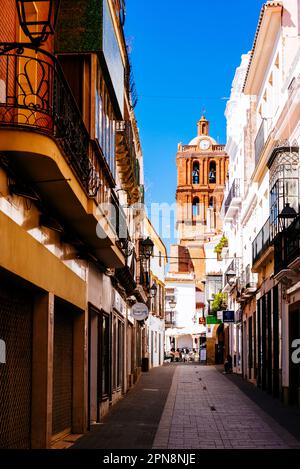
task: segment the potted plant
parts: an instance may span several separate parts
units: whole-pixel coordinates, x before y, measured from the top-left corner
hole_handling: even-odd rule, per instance
[[[227,307],[227,297],[226,293],[219,292],[214,295],[211,305],[210,313],[215,316],[216,316],[218,311],[225,310]]]
[[[214,252],[217,253],[217,258],[219,261],[222,260],[222,252],[223,248],[228,247],[228,241],[227,237],[223,234],[219,242],[214,248]]]

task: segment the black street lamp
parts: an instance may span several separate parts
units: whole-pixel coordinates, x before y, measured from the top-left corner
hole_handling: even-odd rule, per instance
[[[150,259],[151,255],[152,256],[154,248],[154,244],[152,240],[148,237],[142,241],[141,242],[141,257],[143,257],[145,259]]]
[[[173,298],[169,300],[169,305],[171,309],[170,315],[171,317],[171,326],[173,329],[173,317],[174,311],[176,307],[177,303],[175,298]]]
[[[156,297],[157,293],[157,286],[155,282],[154,282],[151,287],[150,292],[151,298],[154,299]]]
[[[46,41],[50,35],[54,34],[56,24],[60,0],[35,0],[35,4],[38,8],[38,16],[32,17],[32,0],[16,0],[17,9],[20,25],[25,35],[30,39],[31,43],[37,46]]]
[[[229,269],[231,270],[226,271],[225,275],[226,279],[226,283],[229,283],[230,279],[234,278],[236,276],[236,272],[232,269]]]
[[[297,213],[293,207],[291,207],[289,203],[286,203],[285,206],[281,212],[278,216],[280,227],[280,228],[283,232],[289,225],[291,220],[295,219],[297,215]]]
[[[23,54],[24,48],[38,50],[39,46],[47,40],[50,35],[54,35],[58,15],[60,0],[35,0],[34,2],[31,0],[15,0],[16,7],[20,25],[24,33],[30,40],[30,42],[0,42],[0,55],[6,54],[12,50],[16,49],[19,54]],[[47,50],[42,50],[42,53],[53,59],[53,55]],[[38,14],[36,14],[36,6],[38,9]]]

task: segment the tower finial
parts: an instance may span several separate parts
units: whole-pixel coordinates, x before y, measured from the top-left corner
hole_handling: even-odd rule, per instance
[[[205,117],[203,114],[200,119],[197,123],[198,131],[198,136],[206,135],[207,137],[209,134],[209,122]]]

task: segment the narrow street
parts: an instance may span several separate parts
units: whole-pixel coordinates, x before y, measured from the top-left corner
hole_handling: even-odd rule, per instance
[[[16,467],[7,450],[14,450],[22,467],[31,456],[39,466],[66,458],[65,467],[93,467],[102,464],[195,464],[203,466],[203,453],[224,464],[223,448],[230,463],[249,464],[248,456],[240,458],[240,449],[249,449],[256,466],[257,449],[300,449],[300,0],[254,0],[247,2],[104,0],[0,0],[0,459],[3,467]],[[286,452],[276,452],[276,457],[285,463]],[[263,451],[268,466],[270,451]]]
[[[300,448],[300,413],[296,410],[283,406],[279,401],[264,393],[257,391],[253,385],[243,382],[240,377],[233,375],[223,375],[220,368],[181,363],[166,365],[152,370],[148,373],[144,373],[136,387],[131,391],[117,404],[103,421],[75,443],[71,448],[92,449],[106,449],[121,448],[136,449],[140,448],[169,449],[277,449]]]

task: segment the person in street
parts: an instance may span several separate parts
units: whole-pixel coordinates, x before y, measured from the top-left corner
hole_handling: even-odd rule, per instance
[[[179,362],[181,357],[180,355],[180,351],[179,348],[177,348],[174,355],[176,363],[177,362]]]
[[[175,358],[175,348],[171,348],[170,353],[171,358],[171,362],[174,362]]]
[[[228,354],[224,364],[224,372],[227,373],[231,373],[232,371],[232,359],[231,355]]]

